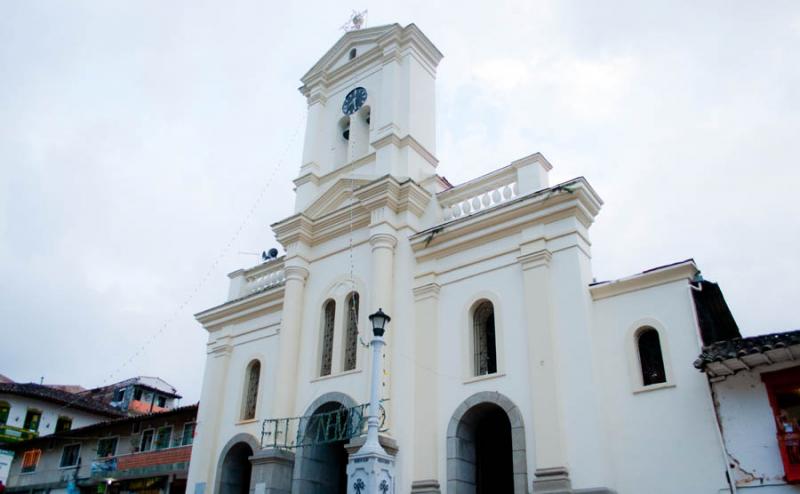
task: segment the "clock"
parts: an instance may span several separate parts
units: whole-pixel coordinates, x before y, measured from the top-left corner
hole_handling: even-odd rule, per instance
[[[361,87],[357,87],[348,93],[344,100],[342,107],[342,110],[345,115],[351,115],[361,108],[367,99],[367,92],[365,88]]]

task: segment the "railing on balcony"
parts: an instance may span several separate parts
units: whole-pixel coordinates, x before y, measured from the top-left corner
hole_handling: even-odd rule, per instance
[[[439,203],[443,209],[445,221],[467,216],[478,212],[489,209],[512,200],[518,196],[517,173],[515,167],[506,167],[492,173],[445,191],[438,194]]]
[[[254,267],[236,272],[234,277],[238,278],[238,290],[230,294],[234,298],[243,297],[262,290],[281,285],[285,280],[285,276],[283,258],[277,258]]]
[[[96,459],[91,463],[91,476],[96,477],[123,477],[127,477],[148,474],[157,474],[188,469],[192,445],[177,445],[172,447]]]
[[[0,427],[0,442],[12,443],[13,442],[18,442],[38,437],[38,432],[5,424],[1,424]]]
[[[307,416],[264,420],[262,424],[261,448],[290,449],[325,444],[348,440],[366,434],[369,404],[363,404],[348,408],[343,407],[329,412],[319,413]],[[379,430],[384,431],[385,410],[381,404],[379,415]]]

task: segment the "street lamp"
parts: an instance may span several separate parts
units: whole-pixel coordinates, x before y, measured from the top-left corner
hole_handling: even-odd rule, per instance
[[[386,314],[379,307],[378,311],[368,317],[373,326],[373,337],[370,343],[373,352],[372,367],[372,378],[371,382],[367,438],[361,451],[366,452],[373,452],[386,454],[379,442],[378,434],[379,424],[379,394],[380,380],[382,368],[381,361],[381,349],[385,344],[384,336],[386,329],[386,324],[392,319]]]
[[[360,449],[350,456],[347,469],[348,479],[347,494],[394,494],[394,458],[388,455],[379,442],[379,391],[382,368],[381,363],[381,350],[385,343],[383,336],[386,330],[386,325],[392,319],[379,308],[376,313],[369,316],[373,329],[373,337],[370,342],[372,349],[372,370],[369,409],[367,421],[368,428],[366,440]]]
[[[373,332],[374,336],[379,337],[383,336],[385,332],[385,327],[387,323],[391,320],[391,317],[384,313],[380,307],[377,312],[369,316],[369,320],[370,320],[373,326]]]

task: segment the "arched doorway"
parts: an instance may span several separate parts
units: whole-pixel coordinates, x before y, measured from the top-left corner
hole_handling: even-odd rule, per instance
[[[472,396],[459,406],[452,418],[448,430],[448,443],[455,447],[448,447],[448,492],[475,494],[504,493],[527,493],[527,473],[523,426],[520,412],[507,397],[495,392],[483,392]]]
[[[342,393],[331,393],[322,396],[311,405],[307,414],[310,418],[302,425],[304,441],[310,445],[297,448],[292,493],[308,493],[347,494],[347,473],[348,454],[344,446],[347,441],[327,441],[337,427],[342,427],[349,418],[346,410],[356,405],[354,401]]]
[[[245,442],[237,442],[229,448],[222,461],[221,466],[219,490],[219,494],[249,494],[250,490],[251,474],[251,463],[249,458],[253,455],[253,450],[251,446]]]

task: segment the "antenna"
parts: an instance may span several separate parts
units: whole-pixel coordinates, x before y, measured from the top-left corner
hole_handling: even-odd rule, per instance
[[[344,30],[345,32],[349,32],[362,29],[366,24],[368,10],[366,9],[360,12],[353,10],[348,20],[340,29]]]

